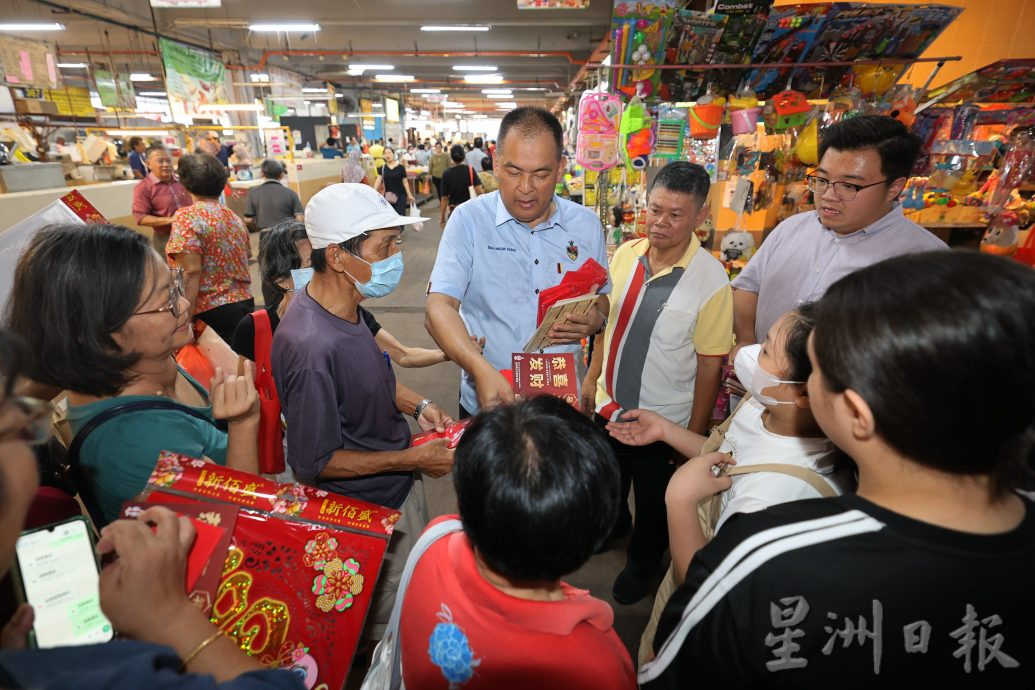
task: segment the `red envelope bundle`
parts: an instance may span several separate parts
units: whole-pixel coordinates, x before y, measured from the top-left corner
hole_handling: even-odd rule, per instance
[[[559,285],[542,290],[539,295],[537,325],[541,324],[546,313],[553,304],[559,301],[597,292],[607,282],[607,270],[590,257],[578,269],[566,272]]]
[[[432,430],[420,433],[412,436],[410,446],[415,447],[436,439],[447,439],[447,448],[452,449],[456,448],[465,429],[473,420],[473,418],[468,418],[453,423],[447,426],[443,432],[439,432]]]
[[[186,504],[195,506],[190,515],[198,512],[196,504],[237,506],[228,552],[214,553],[212,559],[223,558],[220,582],[212,597],[209,616],[245,652],[271,667],[292,669],[303,676],[306,687],[342,688],[351,664],[391,532],[400,512],[299,484],[277,484],[257,476],[174,454],[163,453],[149,481],[147,502]]]

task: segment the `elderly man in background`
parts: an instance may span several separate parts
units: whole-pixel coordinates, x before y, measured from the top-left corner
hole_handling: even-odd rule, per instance
[[[265,240],[267,231],[281,221],[293,219],[303,221],[304,209],[296,192],[280,183],[286,172],[282,163],[274,159],[265,159],[261,165],[261,171],[264,181],[262,185],[249,190],[244,215],[249,231],[259,231],[259,241],[260,247]],[[265,305],[272,304],[279,296],[277,289],[262,282],[262,292]]]
[[[178,209],[193,205],[192,197],[180,182],[174,172],[172,156],[163,145],[154,144],[146,150],[146,161],[149,174],[134,187],[132,211],[135,220],[138,225],[151,228],[153,245],[162,257],[166,255],[165,248],[169,238],[174,214]]]

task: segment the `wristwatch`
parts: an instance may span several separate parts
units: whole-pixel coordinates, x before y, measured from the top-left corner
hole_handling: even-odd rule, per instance
[[[426,398],[418,403],[413,414],[413,418],[418,421],[422,413],[425,409],[432,402]]]
[[[602,317],[602,321],[601,325],[598,330],[595,334],[600,334],[604,332],[607,326],[608,321],[607,314],[605,314],[598,309],[598,313],[600,313]]]

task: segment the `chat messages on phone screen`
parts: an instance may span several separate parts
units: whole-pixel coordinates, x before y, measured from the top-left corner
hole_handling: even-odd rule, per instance
[[[52,530],[42,530],[21,536],[17,543],[17,554],[26,596],[35,613],[34,628],[39,648],[96,643],[112,639],[112,627],[101,611],[99,601],[99,578],[90,539],[84,522],[75,521],[55,526]]]

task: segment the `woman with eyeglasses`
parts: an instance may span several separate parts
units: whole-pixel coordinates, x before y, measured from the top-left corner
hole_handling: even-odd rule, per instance
[[[289,671],[264,668],[259,661],[244,654],[230,638],[224,637],[186,596],[184,583],[187,555],[195,535],[192,523],[160,506],[142,512],[138,520],[119,520],[103,528],[97,550],[104,555],[115,551],[119,557],[102,570],[99,585],[101,610],[124,639],[99,644],[27,650],[25,641],[36,616],[31,605],[23,603],[0,631],[0,688],[39,688],[75,687],[81,690],[159,688],[178,690],[219,687],[223,690],[301,690],[305,687],[297,675]],[[32,404],[12,394],[20,361],[27,358],[17,339],[0,329],[0,549],[0,578],[14,559],[15,543],[25,526],[38,483],[31,443],[45,439],[47,405]]]
[[[207,395],[204,388],[177,365],[172,353],[192,341],[188,300],[184,296],[182,274],[169,268],[138,232],[117,225],[54,225],[37,233],[18,261],[7,315],[8,327],[27,341],[30,350],[25,372],[34,382],[69,390],[68,418],[74,433],[81,434],[78,457],[71,457],[82,496],[99,526],[115,519],[123,502],[142,491],[161,451],[168,450],[250,472],[257,472],[258,401],[249,364],[242,377],[217,370]],[[216,428],[216,419],[228,421],[227,433]],[[91,420],[105,413],[104,423],[90,424]],[[133,402],[132,409],[120,407]]]

